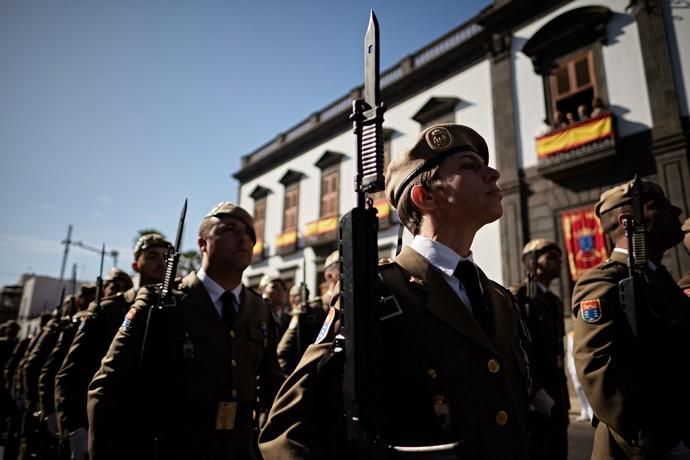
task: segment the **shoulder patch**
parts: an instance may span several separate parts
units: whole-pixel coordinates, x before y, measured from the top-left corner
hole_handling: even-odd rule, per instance
[[[582,319],[587,322],[592,323],[596,323],[600,319],[602,315],[601,308],[601,303],[599,299],[591,299],[589,300],[584,300],[580,302],[580,310]]]
[[[132,329],[133,325],[133,321],[137,313],[137,309],[133,307],[131,307],[125,316],[125,317],[121,326],[121,330],[125,331],[123,332],[128,332]]]
[[[336,311],[334,308],[330,308],[330,309],[320,331],[314,343],[318,344],[324,341],[324,339],[328,336],[331,329],[333,325],[336,315]]]

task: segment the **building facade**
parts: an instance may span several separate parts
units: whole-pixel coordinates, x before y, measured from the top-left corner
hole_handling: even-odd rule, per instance
[[[672,202],[683,210],[682,219],[688,216],[690,197],[688,119],[690,68],[690,8],[668,0],[549,1],[498,0],[478,14],[381,74],[382,98],[388,107],[384,125],[387,160],[411,143],[420,130],[439,121],[470,125],[486,138],[491,154],[490,162],[502,172],[499,182],[504,194],[504,217],[480,231],[473,244],[474,258],[489,276],[507,286],[522,280],[521,248],[527,240],[540,237],[558,241],[567,256],[559,289],[567,299],[574,281],[583,270],[605,258],[610,250],[592,213],[600,192],[637,174],[661,184]],[[317,292],[324,258],[336,247],[337,219],[354,206],[355,145],[348,117],[352,99],[361,96],[361,86],[244,157],[237,173],[240,205],[255,213],[258,242],[245,282],[254,287],[263,274],[278,274],[290,283],[306,282],[312,293]],[[395,215],[382,196],[374,196],[380,217],[379,253],[385,257],[393,256],[398,233]],[[690,259],[681,246],[667,254],[664,264],[676,278],[690,269]]]

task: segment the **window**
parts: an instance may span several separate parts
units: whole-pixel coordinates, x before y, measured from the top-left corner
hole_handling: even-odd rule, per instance
[[[266,213],[267,201],[266,196],[255,200],[254,209],[254,225],[257,241],[263,241],[265,233],[265,225]]]
[[[291,230],[297,228],[298,218],[299,188],[299,181],[286,186],[285,190],[284,205],[283,227],[283,231]]]
[[[564,117],[569,112],[577,116],[579,105],[585,105],[590,111],[593,99],[598,96],[594,67],[593,52],[590,50],[563,60],[557,64],[548,77],[551,100],[551,117],[556,110],[561,112]]]
[[[337,215],[339,210],[339,188],[340,168],[338,164],[326,168],[322,171],[321,184],[321,192],[320,217],[324,217],[328,216]]]
[[[456,119],[456,113],[462,102],[458,97],[432,97],[411,117],[421,125],[422,130],[434,125],[444,123],[455,123]]]

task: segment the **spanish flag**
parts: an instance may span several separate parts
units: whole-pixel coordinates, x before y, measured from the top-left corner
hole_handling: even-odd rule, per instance
[[[614,135],[612,119],[612,114],[608,113],[599,117],[579,122],[573,125],[555,130],[535,139],[538,158],[543,159],[552,155],[568,151],[587,144],[600,140],[612,137]]]

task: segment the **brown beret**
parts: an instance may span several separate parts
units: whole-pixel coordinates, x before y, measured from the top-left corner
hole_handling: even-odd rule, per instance
[[[84,284],[86,285],[81,285],[80,288],[79,296],[82,297],[94,296],[96,293],[96,285],[92,284]]]
[[[335,250],[327,257],[324,263],[324,270],[328,269],[330,267],[335,264],[339,263],[339,251]]]
[[[633,186],[634,180],[632,180],[616,186],[602,193],[599,200],[595,206],[595,212],[598,217],[605,213],[617,208],[631,203],[631,191]],[[656,184],[650,181],[642,180],[642,194],[645,199],[656,198],[665,198],[663,190]]]
[[[437,165],[450,154],[469,151],[477,153],[488,165],[489,153],[485,140],[474,130],[466,126],[454,124],[440,124],[429,127],[421,132],[412,146],[408,149],[403,151],[391,161],[387,169],[385,181],[385,190],[388,201],[396,209],[402,194],[407,186],[413,179],[424,171],[432,168]]]
[[[245,223],[249,229],[251,234],[252,239],[256,244],[256,238],[253,217],[243,208],[228,201],[224,201],[219,203],[204,216],[204,219],[216,216],[216,217],[226,215],[232,216],[239,219]]]
[[[131,277],[125,272],[124,271],[117,268],[113,267],[104,279],[105,282],[109,282],[118,279],[126,280],[131,282]]]
[[[556,249],[560,254],[561,250],[555,242],[546,239],[538,238],[530,241],[525,245],[522,251],[522,258],[533,252],[538,254],[546,252],[549,250]]]
[[[690,218],[687,218],[682,225],[682,231],[686,233],[689,233],[690,231]]]
[[[136,258],[141,252],[153,247],[162,247],[168,249],[172,244],[166,240],[161,234],[155,233],[148,233],[141,236],[137,241],[135,245],[134,252]]]

